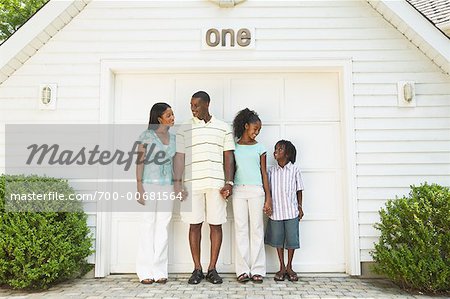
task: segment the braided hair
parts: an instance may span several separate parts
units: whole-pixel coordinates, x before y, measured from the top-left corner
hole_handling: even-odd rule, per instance
[[[258,115],[255,111],[246,108],[238,112],[233,121],[233,131],[235,138],[240,139],[242,136],[245,130],[245,124],[256,123],[261,121]]]
[[[296,160],[296,149],[295,147],[290,141],[286,140],[280,140],[276,143],[275,147],[280,146],[284,147],[285,153],[291,163],[294,164]]]

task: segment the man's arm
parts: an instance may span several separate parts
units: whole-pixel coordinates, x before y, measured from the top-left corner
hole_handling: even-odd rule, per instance
[[[174,176],[173,174],[174,187],[175,195],[177,196],[181,193],[182,199],[185,199],[186,194],[182,193],[183,187],[183,183],[182,179],[184,171],[185,165],[185,155],[186,154],[177,152],[174,157],[173,164],[173,170]]]
[[[229,151],[224,151],[223,156],[224,154],[224,164],[225,182],[234,181],[235,166],[234,157],[234,151],[232,150],[227,150]],[[221,189],[221,193],[224,197],[225,199],[232,195],[232,190],[233,186],[229,184],[225,183],[224,187]]]

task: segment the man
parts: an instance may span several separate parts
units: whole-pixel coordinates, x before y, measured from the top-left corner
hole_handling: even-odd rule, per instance
[[[183,182],[189,187],[189,193],[183,203],[190,205],[191,211],[181,211],[181,217],[184,222],[190,224],[189,235],[189,243],[194,265],[194,270],[188,282],[190,284],[198,284],[205,278],[200,261],[201,235],[201,229],[204,221],[208,222],[210,229],[210,238],[211,244],[210,261],[206,279],[215,285],[224,282],[216,270],[216,265],[222,241],[222,226],[226,221],[227,214],[226,209],[226,201],[232,193],[234,172],[234,141],[230,126],[210,114],[209,109],[210,97],[206,92],[200,91],[193,94],[190,105],[193,117],[185,125],[181,127],[177,134],[177,152],[174,159],[174,188],[177,195],[181,192],[186,195]],[[182,181],[183,170],[186,175]]]

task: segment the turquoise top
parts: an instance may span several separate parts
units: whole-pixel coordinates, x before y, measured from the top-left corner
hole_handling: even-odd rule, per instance
[[[237,185],[256,185],[263,186],[261,174],[260,156],[266,152],[266,148],[262,144],[258,143],[251,145],[241,145],[236,142],[236,147],[234,152],[236,164],[236,169],[234,183]]]
[[[143,183],[163,185],[172,185],[173,173],[173,160],[176,150],[176,144],[175,135],[169,134],[170,140],[168,145],[164,145],[156,134],[154,130],[146,130],[139,136],[138,141],[146,145],[146,155],[145,160],[147,161],[144,165],[143,178],[142,176]],[[163,164],[159,165],[152,161],[157,153],[161,151],[165,153],[164,157],[157,160],[161,162],[169,160]]]

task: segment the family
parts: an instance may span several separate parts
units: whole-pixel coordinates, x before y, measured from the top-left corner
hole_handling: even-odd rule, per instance
[[[151,108],[148,128],[139,137],[138,159],[136,170],[137,190],[140,196],[138,201],[147,212],[142,213],[142,223],[136,261],[136,271],[141,284],[166,283],[168,278],[168,228],[172,215],[173,200],[160,201],[144,199],[149,192],[173,192],[180,195],[182,205],[188,205],[189,209],[182,210],[180,214],[183,222],[189,224],[189,242],[194,268],[188,284],[199,284],[204,278],[215,285],[223,282],[216,268],[222,241],[222,226],[226,221],[228,199],[232,198],[236,244],[235,267],[237,281],[243,283],[247,282],[262,283],[266,273],[265,244],[276,248],[281,269],[274,276],[275,281],[298,281],[297,273],[291,268],[295,249],[300,248],[299,237],[299,221],[303,218],[302,201],[303,184],[300,170],[296,163],[296,149],[290,141],[280,140],[275,145],[273,154],[277,164],[267,169],[267,149],[256,141],[262,127],[262,123],[257,113],[246,108],[237,113],[232,127],[211,115],[209,111],[210,97],[205,91],[199,91],[193,94],[190,102],[192,118],[181,126],[175,135],[169,132],[175,121],[174,113],[167,103],[157,103]],[[210,262],[205,276],[200,260],[201,236],[202,223],[206,221],[209,225],[211,246]],[[162,165],[144,163],[148,144],[155,145],[171,159]],[[269,217],[264,233],[263,214]],[[288,264],[284,258],[285,248],[288,255]]]

